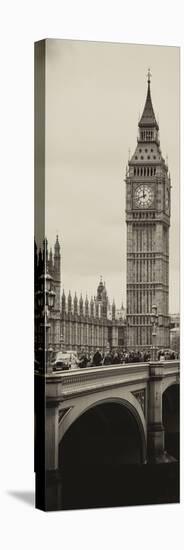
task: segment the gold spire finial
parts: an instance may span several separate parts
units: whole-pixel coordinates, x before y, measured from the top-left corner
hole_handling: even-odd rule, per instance
[[[152,74],[151,76],[151,73],[150,68],[148,68],[148,73],[147,74],[148,80],[148,84],[150,84]]]

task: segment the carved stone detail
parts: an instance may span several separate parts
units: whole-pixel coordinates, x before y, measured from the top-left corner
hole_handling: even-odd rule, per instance
[[[132,392],[132,393],[138,401],[141,407],[145,417],[145,389],[141,389],[143,390],[137,390]]]
[[[71,409],[73,407],[68,407],[70,408],[67,408],[59,410],[59,415],[58,420],[59,424],[60,422],[64,417]]]

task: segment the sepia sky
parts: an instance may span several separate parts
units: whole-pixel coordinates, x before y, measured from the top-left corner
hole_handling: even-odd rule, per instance
[[[179,312],[179,49],[173,47],[145,46],[59,40],[48,39],[46,49],[46,233],[50,247],[54,244],[57,232],[60,240],[62,259],[62,284],[66,291],[94,295],[101,275],[105,281],[110,300],[115,299],[117,306],[126,305],[126,235],[125,212],[125,172],[130,149],[132,155],[135,150],[139,117],[142,113],[147,93],[147,71],[150,66],[152,76],[151,83],[152,100],[156,118],[159,123],[161,148],[163,156],[167,155],[172,184],[172,199],[170,238],[170,312]]]

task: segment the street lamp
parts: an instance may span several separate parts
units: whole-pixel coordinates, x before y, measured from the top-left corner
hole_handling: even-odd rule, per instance
[[[157,357],[156,356],[156,340],[157,332],[156,327],[158,326],[158,322],[157,307],[156,305],[152,305],[151,323],[152,325],[152,350],[151,348],[152,354],[152,361],[156,361]]]
[[[128,320],[126,316],[126,347],[128,350],[129,335],[129,330],[130,324],[129,317]]]
[[[52,372],[52,367],[50,361],[51,354],[53,350],[51,346],[48,347],[48,335],[50,327],[51,326],[49,322],[50,312],[54,307],[55,303],[55,292],[51,289],[53,289],[53,279],[47,271],[46,273],[40,276],[39,281],[39,289],[36,294],[37,304],[38,308],[40,311],[43,318],[43,323],[40,323],[40,327],[44,328],[43,329],[44,339],[45,344],[44,355],[44,360],[46,367],[46,372],[47,374]]]

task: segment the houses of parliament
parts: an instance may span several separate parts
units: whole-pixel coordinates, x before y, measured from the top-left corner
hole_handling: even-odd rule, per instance
[[[115,302],[110,305],[105,284],[101,279],[98,285],[96,295],[89,300],[87,296],[83,297],[82,295],[78,298],[76,292],[73,299],[69,290],[68,296],[65,295],[64,288],[61,295],[61,248],[58,235],[53,250],[48,251],[48,243],[46,238],[43,243],[43,249],[38,251],[35,244],[35,281],[39,281],[39,277],[46,271],[53,280],[53,287],[55,294],[55,303],[53,309],[50,310],[49,321],[50,327],[48,344],[55,353],[62,349],[63,351],[72,350],[79,353],[83,350],[89,355],[94,353],[98,349],[103,353],[111,349],[123,349],[126,345],[126,334],[125,311],[123,307],[117,312]],[[37,331],[36,338],[38,338],[37,346],[39,349],[39,331]]]
[[[148,70],[147,87],[147,93],[143,112],[138,125],[138,136],[135,151],[128,163],[125,180],[127,241],[126,255],[127,267],[126,301],[127,305],[126,320],[124,307],[117,313],[115,303],[110,306],[105,284],[101,279],[98,285],[96,295],[90,300],[86,297],[76,295],[72,298],[70,291],[67,298],[63,290],[61,296],[61,249],[57,235],[54,250],[48,251],[48,244],[45,238],[42,251],[35,249],[35,259],[36,281],[46,268],[53,280],[55,295],[55,304],[53,309],[50,313],[50,329],[49,334],[50,344],[55,352],[60,349],[80,351],[84,349],[86,353],[93,353],[98,347],[101,352],[116,349],[121,350],[126,347],[133,349],[149,349],[152,345],[152,311],[154,307],[157,312],[157,348],[168,348],[170,343],[169,290],[169,237],[171,206],[171,180],[167,164],[162,156],[159,133],[159,127],[154,112],[151,95],[151,74]]]

